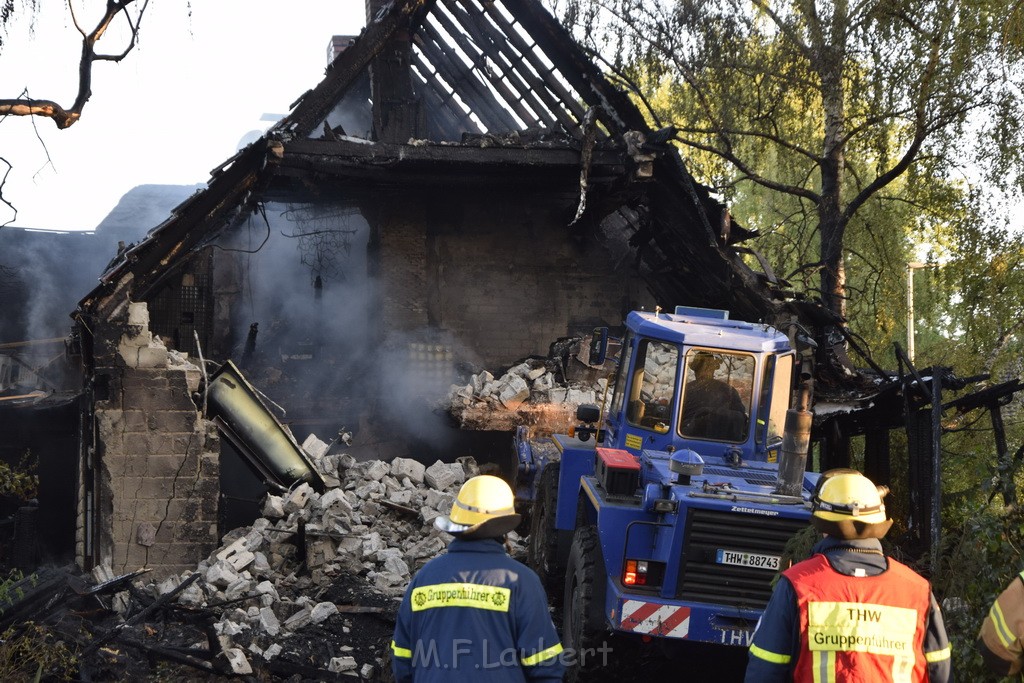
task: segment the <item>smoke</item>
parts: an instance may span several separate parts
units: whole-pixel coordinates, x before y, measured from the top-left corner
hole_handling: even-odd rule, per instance
[[[433,448],[445,448],[452,433],[446,413],[439,405],[455,378],[455,360],[461,353],[444,334],[428,328],[398,331],[379,309],[387,295],[371,272],[368,254],[370,227],[355,207],[338,203],[267,204],[264,214],[252,214],[218,245],[237,257],[240,297],[233,309],[234,358],[247,357],[243,369],[254,383],[288,410],[290,416],[338,414],[339,424],[369,417],[377,439],[428,443]],[[246,351],[253,323],[258,323],[254,350]],[[402,308],[402,302],[389,301],[391,308]]]
[[[328,115],[325,123],[333,130],[341,129],[347,136],[362,138],[368,140],[372,139],[372,111],[368,97],[359,98],[359,93],[369,93],[369,74],[364,72],[356,83],[350,87],[343,98]]]
[[[308,384],[308,393],[335,392],[338,383],[362,372],[358,360],[368,352],[369,308],[373,293],[366,272],[365,254],[369,231],[366,222],[352,209],[335,205],[304,205],[269,203],[264,215],[254,214],[219,246],[238,255],[241,298],[235,309],[235,329],[248,329],[251,322],[259,323],[256,351],[262,362],[287,368],[290,375],[300,375]],[[362,256],[352,260],[353,252]]]
[[[0,294],[3,298],[3,312],[0,316],[0,343],[63,337],[69,334],[72,323],[71,316],[78,304],[96,285],[100,276],[117,253],[118,243],[139,241],[148,229],[163,221],[173,208],[198,186],[140,186],[128,192],[94,232],[60,232],[21,229],[8,226],[0,230]]]
[[[66,336],[71,326],[69,315],[77,302],[75,295],[85,295],[89,280],[84,269],[96,260],[96,241],[94,235],[46,233],[7,227],[0,231],[0,250],[5,268],[0,283],[4,304],[4,311],[0,321],[0,342],[19,342],[29,340]],[[68,263],[83,264],[79,267],[69,268]]]
[[[376,354],[376,374],[382,394],[378,406],[379,417],[405,434],[414,445],[422,446],[427,452],[410,454],[431,463],[436,456],[429,451],[440,451],[442,456],[452,454],[457,432],[448,412],[447,397],[452,384],[463,381],[458,364],[469,358],[474,358],[476,354],[460,345],[448,333],[428,328],[405,332],[389,332],[386,345]]]

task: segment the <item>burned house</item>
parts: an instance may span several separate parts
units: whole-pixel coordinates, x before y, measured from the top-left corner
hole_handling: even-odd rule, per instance
[[[445,392],[461,371],[510,364],[528,355],[547,353],[550,341],[602,324],[615,326],[629,309],[678,302],[732,308],[740,316],[760,318],[772,307],[771,293],[727,246],[747,236],[688,174],[677,154],[658,139],[625,93],[614,87],[545,10],[535,1],[471,2],[369,2],[367,27],[330,65],[322,82],[300,98],[288,116],[214,172],[207,188],[194,194],[102,276],[101,284],[81,302],[76,325],[86,377],[86,428],[80,455],[78,555],[85,564],[110,563],[117,571],[147,565],[173,571],[192,564],[216,543],[224,509],[243,496],[231,488],[252,474],[201,412],[203,372],[230,359],[288,413],[279,417],[298,436],[352,431],[362,457],[435,457],[449,447],[452,428],[425,406]]]
[[[545,355],[552,341],[601,325],[616,326],[629,309],[680,304],[730,309],[736,318],[770,321],[785,329],[796,319],[830,342],[818,346],[819,365],[836,384],[855,385],[834,321],[812,303],[793,301],[767,267],[750,268],[739,243],[750,237],[689,173],[665,131],[653,130],[631,98],[611,83],[537,0],[367,0],[368,25],[330,64],[322,81],[298,99],[288,116],[217,169],[207,183],[119,258],[78,306],[74,340],[85,375],[78,475],[76,554],[83,565],[108,564],[118,573],[146,565],[168,574],[188,568],[215,547],[234,510],[254,502],[269,483],[253,474],[256,455],[218,429],[207,406],[209,377],[232,360],[279,409],[277,417],[300,441],[306,434],[354,433],[353,452],[364,458],[459,456],[449,423],[429,407],[457,378],[482,367],[505,367],[529,355]]]

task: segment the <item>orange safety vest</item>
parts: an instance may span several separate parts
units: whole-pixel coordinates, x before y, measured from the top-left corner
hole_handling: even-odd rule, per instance
[[[832,569],[824,555],[819,554],[783,572],[795,590],[800,618],[801,647],[794,670],[794,681],[819,683],[868,682],[916,683],[927,680],[927,665],[923,650],[926,617],[930,606],[930,587],[927,581],[899,562],[888,558],[889,568],[879,575],[862,577],[846,576]]]

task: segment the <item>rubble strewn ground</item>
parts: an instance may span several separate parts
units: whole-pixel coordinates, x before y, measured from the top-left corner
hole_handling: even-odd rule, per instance
[[[260,518],[223,536],[221,545],[194,569],[156,582],[133,574],[115,577],[108,567],[97,567],[89,577],[72,567],[43,569],[0,597],[0,675],[4,669],[5,645],[40,624],[50,631],[44,644],[49,661],[70,661],[64,672],[78,680],[214,680],[239,677],[253,681],[391,680],[389,649],[398,603],[415,571],[445,549],[450,537],[433,526],[434,518],[449,511],[461,484],[482,469],[472,457],[428,465],[409,459],[359,461],[311,435],[301,446],[318,468],[327,488],[318,492],[305,482],[264,498]],[[532,394],[517,410],[496,411],[493,403],[519,383],[511,377],[542,379],[531,362],[523,362],[497,380],[485,373],[473,377],[472,403],[491,413],[520,414],[526,404],[540,411],[552,408],[545,395]],[[630,680],[639,670],[655,676],[679,665],[660,649],[611,638],[615,655],[607,668],[607,680]],[[688,668],[705,673],[729,671],[723,680],[741,678],[744,652],[692,647],[684,651]],[[507,537],[510,555],[525,561],[525,541],[514,532]],[[560,625],[561,609],[554,609],[555,625]]]
[[[99,566],[87,577],[73,567],[49,569],[47,582],[33,591],[41,596],[18,613],[21,623],[41,623],[71,648],[80,680],[203,680],[239,676],[257,680],[390,680],[389,646],[398,603],[415,571],[445,549],[451,537],[433,527],[434,518],[448,512],[462,482],[481,471],[473,457],[427,465],[408,458],[360,461],[311,435],[301,446],[318,468],[326,487],[319,492],[306,482],[264,497],[260,518],[223,536],[219,547],[193,569],[156,581],[133,575],[115,576],[109,567]],[[539,429],[568,426],[579,403],[594,403],[604,392],[606,379],[596,380],[567,359],[527,359],[496,378],[487,371],[473,375],[468,385],[452,389],[450,410],[454,416],[480,414],[491,420],[510,415]],[[514,532],[507,537],[510,554],[524,561],[526,553],[522,539]]]
[[[220,675],[251,676],[258,680],[390,680],[388,654],[397,606],[413,573],[445,548],[451,537],[432,526],[436,516],[448,512],[462,482],[480,472],[472,457],[426,465],[409,459],[357,462],[345,453],[328,453],[327,445],[312,435],[302,446],[313,457],[329,486],[321,494],[305,483],[265,499],[261,519],[227,534],[218,548],[194,570],[156,582],[136,579],[134,585],[111,575],[108,568],[98,567],[92,572],[94,599],[105,616],[79,623],[77,641],[81,649],[83,679],[209,677]],[[509,537],[510,552],[521,559],[526,553],[520,538],[513,532]],[[86,611],[82,604],[71,612]]]
[[[432,526],[436,516],[448,512],[461,483],[480,472],[472,458],[427,466],[410,459],[358,462],[346,454],[325,454],[326,446],[313,436],[302,445],[313,456],[329,484],[337,484],[320,495],[305,483],[279,496],[267,495],[261,517],[250,527],[236,530],[225,536],[222,547],[197,567],[202,578],[179,595],[178,604],[196,608],[225,604],[214,627],[234,673],[246,674],[257,668],[274,670],[282,667],[266,665],[296,649],[304,657],[303,667],[336,673],[356,673],[362,680],[375,680],[388,667],[384,657],[393,627],[393,614],[413,572],[445,548],[450,537]],[[188,576],[183,575],[150,587],[155,596],[171,591]],[[310,652],[310,641],[319,646]]]
[[[388,652],[398,603],[415,571],[445,549],[450,537],[433,526],[434,518],[449,511],[460,484],[480,471],[472,457],[428,465],[406,458],[358,462],[347,453],[332,453],[327,444],[312,435],[301,445],[322,474],[327,489],[318,493],[306,482],[264,500],[261,517],[251,525],[225,534],[221,546],[192,571],[114,593],[109,605],[129,622],[149,603],[167,600],[161,619],[142,620],[111,641],[118,646],[98,648],[90,665],[97,674],[126,665],[134,676],[147,674],[123,652],[144,650],[166,675],[168,667],[262,678],[389,680]],[[553,360],[527,359],[496,378],[486,371],[473,375],[468,385],[452,388],[452,414],[533,415],[533,425],[571,421],[577,404],[595,402],[606,381],[583,377],[568,382],[564,361],[552,369]],[[524,560],[526,548],[515,531],[509,535],[509,553]],[[97,585],[116,579],[101,566],[92,573]]]

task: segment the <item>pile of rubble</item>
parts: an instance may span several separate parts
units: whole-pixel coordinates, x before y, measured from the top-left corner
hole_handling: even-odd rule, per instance
[[[329,485],[322,495],[304,482],[283,494],[266,496],[260,520],[226,535],[220,548],[199,564],[195,580],[191,571],[146,587],[155,598],[173,593],[178,604],[191,609],[215,609],[219,616],[214,626],[223,660],[220,666],[236,674],[247,674],[280,656],[289,646],[288,639],[308,640],[307,628],[319,626],[330,632],[334,645],[319,664],[320,669],[372,681],[387,665],[384,655],[388,641],[364,643],[352,622],[353,615],[370,613],[391,620],[413,572],[445,548],[451,537],[433,526],[434,518],[449,511],[460,484],[480,471],[472,457],[449,463],[438,461],[428,467],[412,459],[397,458],[389,463],[378,460],[359,462],[345,453],[329,454],[327,444],[312,436],[303,444]],[[342,606],[326,597],[340,581],[350,585],[356,576],[363,589],[353,592],[359,604]],[[513,532],[509,537],[511,554],[521,557],[526,554],[520,538]]]
[[[602,377],[591,383],[584,381],[561,383],[556,378],[556,374],[548,369],[547,361],[530,359],[511,368],[497,379],[488,370],[472,375],[467,385],[452,385],[448,395],[452,412],[480,406],[515,411],[527,402],[538,404],[571,404],[596,403],[599,397],[604,395],[607,379]]]

